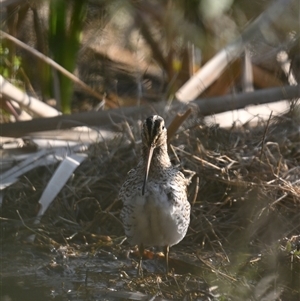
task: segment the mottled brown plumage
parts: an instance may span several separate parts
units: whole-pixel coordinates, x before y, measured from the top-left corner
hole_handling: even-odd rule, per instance
[[[138,274],[142,275],[142,257],[145,246],[163,246],[166,259],[166,268],[168,273],[168,259],[169,247],[178,243],[183,239],[186,234],[190,220],[190,205],[187,199],[186,189],[187,181],[182,173],[172,166],[167,150],[167,131],[162,117],[155,115],[146,119],[143,124],[142,135],[142,155],[137,167],[129,172],[127,178],[120,191],[119,196],[123,203],[123,208],[121,212],[121,218],[123,222],[126,235],[130,244],[139,245],[140,259]]]

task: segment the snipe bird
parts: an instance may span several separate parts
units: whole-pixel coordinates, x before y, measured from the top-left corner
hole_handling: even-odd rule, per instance
[[[142,276],[142,258],[145,246],[154,246],[163,247],[166,261],[166,271],[168,274],[169,264],[168,266],[169,247],[178,243],[185,237],[190,221],[190,203],[188,202],[186,189],[187,181],[182,173],[172,166],[167,149],[167,128],[166,130],[164,119],[157,115],[149,117],[144,121],[141,134],[142,138],[142,154],[139,162],[137,166],[129,172],[127,178],[120,191],[119,196],[123,203],[123,208],[121,212],[121,218],[123,222],[126,236],[130,244],[134,245],[138,245],[140,257],[138,268],[138,275]]]

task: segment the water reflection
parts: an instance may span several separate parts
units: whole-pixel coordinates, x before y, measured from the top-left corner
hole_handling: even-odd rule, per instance
[[[129,259],[119,247],[108,247],[93,251],[84,250],[84,246],[77,246],[77,250],[70,247],[63,247],[56,249],[50,247],[41,249],[36,245],[16,243],[11,245],[6,243],[0,250],[1,272],[0,301],[43,301],[47,300],[64,301],[80,301],[105,300],[109,301],[132,300],[147,300],[151,297],[155,300],[183,300],[214,300],[214,294],[224,296],[229,300],[252,300],[254,295],[258,301],[271,295],[283,300],[296,301],[300,300],[300,262],[295,262],[291,265],[286,256],[271,258],[270,254],[263,256],[258,260],[249,260],[252,255],[236,252],[236,259],[231,258],[229,265],[223,267],[221,261],[211,253],[203,254],[202,259],[197,260],[193,254],[187,254],[177,249],[171,254],[173,265],[176,264],[176,274],[164,276],[164,260],[153,258],[144,260],[145,273],[143,279],[136,277],[136,263],[133,253]],[[212,287],[219,293],[213,292]],[[180,254],[184,259],[180,258]]]

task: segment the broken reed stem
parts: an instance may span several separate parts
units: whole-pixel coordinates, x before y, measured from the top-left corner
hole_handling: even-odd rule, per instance
[[[173,136],[174,136],[178,129],[191,113],[192,111],[192,109],[190,108],[188,109],[187,109],[185,113],[182,114],[178,113],[177,114],[173,119],[171,123],[168,128],[168,144]]]

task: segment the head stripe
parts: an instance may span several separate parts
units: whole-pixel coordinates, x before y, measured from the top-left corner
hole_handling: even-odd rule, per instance
[[[155,143],[160,135],[161,129],[161,125],[164,121],[161,117],[157,115],[154,115],[147,118],[144,123],[144,130],[145,128],[144,134],[149,144]]]

